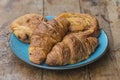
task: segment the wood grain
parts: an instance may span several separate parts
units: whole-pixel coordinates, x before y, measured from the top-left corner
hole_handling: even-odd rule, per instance
[[[88,77],[86,73],[87,72],[86,68],[79,68],[79,69],[65,70],[61,71],[57,71],[53,70],[55,71],[51,70],[44,70],[43,75],[43,80],[67,80],[65,79],[70,80],[88,80]]]
[[[41,80],[42,76],[42,70],[31,66],[18,59],[16,56],[14,56],[9,47],[9,43],[8,45],[9,40],[9,36],[11,32],[9,28],[9,24],[16,18],[19,16],[23,15],[27,13],[34,13],[32,12],[36,13],[43,14],[43,1],[41,0],[23,0],[25,1],[21,0],[0,0],[0,80]]]
[[[119,49],[120,47],[120,39],[119,41],[120,37],[119,38],[120,34],[119,31],[120,33],[120,0],[107,0],[108,5],[107,6],[108,14],[110,22],[111,21],[110,25],[112,33],[114,44],[115,45],[113,45],[115,49]]]
[[[55,0],[45,0],[44,3],[44,15],[55,15],[59,14],[63,12],[80,12],[79,0],[61,0],[59,1]],[[43,75],[43,80],[88,80],[87,70],[85,66],[84,68],[75,69],[71,70],[61,71],[56,71],[44,70]]]
[[[66,0],[59,0],[61,1],[55,0],[44,0],[44,15],[54,15],[54,16],[63,12],[80,12],[79,0],[68,0],[70,1]]]
[[[109,2],[106,0],[83,0],[79,3],[81,3],[81,6],[82,12],[89,13],[90,13],[97,17],[98,20],[101,28],[103,28],[107,33],[109,40],[109,49],[106,53],[106,55],[99,60],[94,63],[89,65],[88,67],[89,77],[90,75],[90,80],[118,80],[120,79],[119,74],[120,72],[119,63],[116,63],[116,58],[118,62],[120,60],[119,56],[116,56],[119,51],[115,52],[117,51],[114,51],[114,46],[112,46],[116,43],[113,40],[113,35],[115,36],[115,34],[113,34],[113,29],[112,31],[111,26],[112,23],[110,19],[109,20],[109,16],[110,18],[109,13],[112,14],[113,10],[112,12],[109,12],[109,10],[112,10],[110,9],[108,10],[108,5],[111,6],[113,5],[109,4],[112,2],[109,0]],[[117,30],[114,31],[114,32],[117,31]],[[112,16],[114,15],[112,15],[110,15]],[[119,32],[115,32],[117,33]]]

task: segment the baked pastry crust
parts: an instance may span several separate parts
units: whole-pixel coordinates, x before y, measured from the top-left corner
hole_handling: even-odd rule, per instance
[[[69,64],[73,64],[88,58],[91,53],[94,52],[94,51],[98,44],[98,41],[96,37],[88,37],[83,34],[84,33],[79,32],[77,33],[72,33],[68,35],[65,36],[62,42],[57,43],[48,54],[47,56],[46,63],[47,64],[51,66],[56,66],[60,65],[58,66]]]
[[[58,66],[69,64],[73,64],[83,60],[89,57],[89,56],[93,51],[94,53],[94,51],[98,45],[98,41],[97,37],[98,37],[100,32],[99,25],[97,19],[93,17],[94,16],[88,14],[72,13],[63,13],[55,17],[55,19],[59,19],[63,18],[67,19],[70,23],[69,30],[69,34],[68,34],[63,38],[62,42],[57,43],[48,54],[47,56],[46,63],[47,64],[51,66],[56,66],[60,65]]]
[[[86,35],[93,36],[98,36],[100,32],[99,27],[99,25],[97,19],[93,16],[89,14],[85,14],[75,13],[63,13],[59,14],[57,17],[56,15],[56,19],[63,18],[65,18],[70,22],[69,31],[73,32],[80,31],[84,32]]]
[[[42,23],[38,26],[38,30],[37,28],[32,35],[31,40],[30,46],[29,49],[29,55],[30,61],[33,61],[31,62],[39,64],[41,63],[46,59],[47,55],[55,44],[61,41],[66,34],[67,34],[68,30],[69,23],[66,19],[62,19],[54,20],[53,18],[53,20],[46,22],[40,22]]]
[[[46,19],[41,15],[33,13],[29,14],[27,14],[20,17],[13,21],[10,26],[11,28],[11,29],[16,36],[18,38],[22,41],[28,43],[30,43],[30,38],[34,30],[37,29],[38,25],[42,22],[40,21],[46,21]]]

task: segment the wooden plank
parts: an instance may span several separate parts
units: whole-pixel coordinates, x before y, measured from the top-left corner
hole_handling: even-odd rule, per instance
[[[110,54],[107,53],[106,55],[94,63],[90,65],[89,66],[90,79],[93,80],[119,80],[120,78],[120,73],[119,75],[120,71],[120,68],[118,63],[120,63],[117,61],[120,61],[119,57],[120,58],[119,56],[117,56],[120,51],[112,51],[114,52],[110,52]],[[114,57],[113,55],[114,53]]]
[[[44,0],[44,15],[55,15],[59,14],[63,12],[80,12],[80,8],[79,10],[80,7],[79,4],[79,0],[68,0],[70,1],[66,0],[59,0],[61,1],[55,0]]]
[[[31,66],[18,59],[16,56],[14,56],[9,47],[9,36],[11,32],[10,27],[9,29],[9,24],[17,17],[27,13],[39,13],[43,14],[43,0],[23,0],[25,1],[21,0],[0,0],[0,80],[41,80],[42,76],[42,70]]]
[[[88,70],[90,78],[90,80],[118,80],[120,79],[119,75],[120,71],[119,64],[115,62],[120,60],[120,58],[117,56],[116,56],[119,51],[115,52],[116,51],[112,51],[114,50],[114,46],[113,46],[114,44],[112,38],[112,36],[116,34],[113,34],[112,33],[110,28],[111,28],[110,24],[112,23],[110,19],[109,21],[109,17],[108,15],[109,13],[112,14],[112,12],[109,12],[107,6],[109,5],[107,4],[111,5],[108,2],[109,1],[103,0],[84,0],[80,1],[81,5],[80,3],[82,11],[82,12],[89,13],[90,13],[97,17],[98,20],[101,28],[102,28],[107,32],[109,40],[109,49],[104,57],[101,58],[101,59],[90,65],[89,64]],[[117,23],[116,25],[118,25]]]
[[[119,49],[120,47],[120,42],[119,38],[120,40],[119,34],[120,36],[120,0],[110,0],[112,1],[108,0],[107,0],[108,4],[107,8],[108,10],[108,15],[111,22],[110,25],[112,33],[113,38],[114,46],[115,49]]]
[[[44,3],[44,15],[56,15],[63,12],[80,12],[79,0],[63,0],[57,1],[59,0],[45,0]],[[71,70],[55,71],[48,70],[44,70],[43,75],[43,80],[88,80],[87,69],[85,66],[84,68],[80,68]]]
[[[44,70],[43,75],[43,80],[88,80],[88,78],[87,73],[86,75],[87,69],[85,68],[79,68],[79,69],[65,70],[61,71],[49,70]]]

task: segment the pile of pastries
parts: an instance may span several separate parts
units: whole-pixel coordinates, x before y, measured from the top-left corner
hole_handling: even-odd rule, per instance
[[[29,54],[29,58],[31,62],[38,64],[40,64],[45,61],[46,64],[50,66],[60,66],[68,64],[74,64],[88,58],[89,57],[91,53],[93,53],[98,45],[98,37],[100,33],[99,25],[97,19],[93,16],[89,14],[73,13],[62,13],[56,16],[54,19],[47,21],[47,19],[43,16],[39,14],[31,13],[32,14],[27,14],[20,17],[13,21],[10,26],[11,28],[11,29],[18,39],[22,41],[22,42],[29,43],[30,45],[28,49]]]

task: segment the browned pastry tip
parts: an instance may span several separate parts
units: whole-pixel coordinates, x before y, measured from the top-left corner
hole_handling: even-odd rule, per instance
[[[40,23],[42,21],[46,21],[46,19],[41,15],[33,13],[29,14],[27,14],[20,17],[13,21],[10,26],[11,28],[11,29],[16,36],[17,37],[22,41],[28,43],[30,43],[30,39],[32,32],[33,34],[34,29],[36,29]]]
[[[56,44],[54,48],[53,46],[53,48],[49,54],[47,55],[46,64],[50,65],[51,66],[57,66],[59,64],[60,65],[64,65],[69,63],[70,56],[70,52],[69,47],[64,44],[65,43],[60,42]]]
[[[46,55],[45,52],[46,54],[45,50],[41,49],[43,48],[35,47],[30,47],[29,50],[29,58],[31,62],[38,64],[43,62],[46,57]],[[42,56],[41,57],[41,55],[42,55]]]

